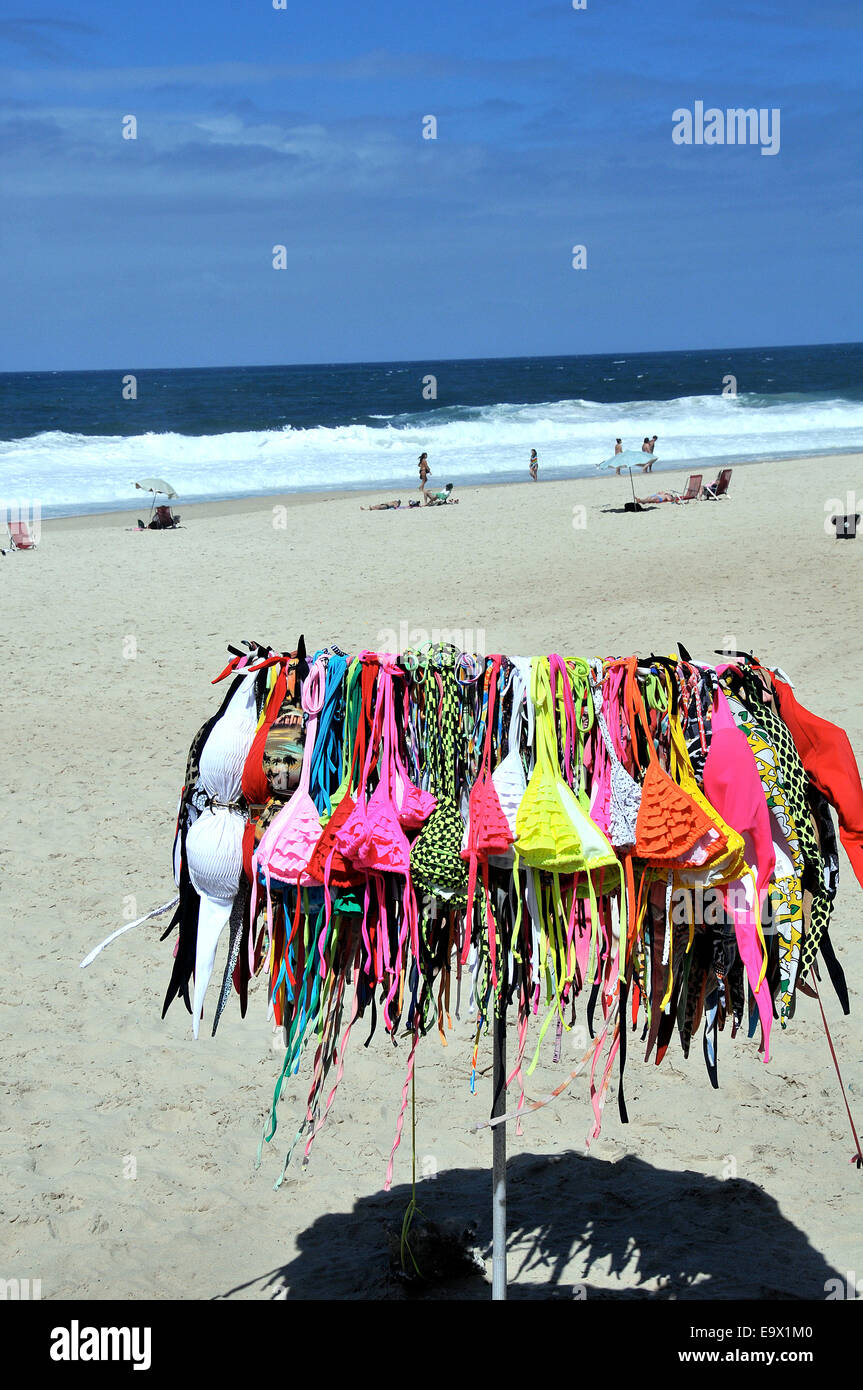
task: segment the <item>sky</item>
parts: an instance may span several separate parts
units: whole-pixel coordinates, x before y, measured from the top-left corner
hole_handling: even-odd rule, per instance
[[[141,6],[81,0],[58,16],[41,0],[16,10],[0,20],[0,371],[463,358],[857,341],[861,340],[861,213],[863,209],[863,9],[858,0],[698,0],[585,0],[457,0],[300,3],[152,0]],[[673,112],[706,107],[780,110],[781,144],[772,157],[753,145],[681,145],[672,140]],[[437,121],[437,139],[422,139],[426,116]],[[285,246],[285,269],[273,269],[273,247]],[[586,247],[585,268],[572,268],[575,245]],[[122,138],[128,115],[137,122],[137,139]]]

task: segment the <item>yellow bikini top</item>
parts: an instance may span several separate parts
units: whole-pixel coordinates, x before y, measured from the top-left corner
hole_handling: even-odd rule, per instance
[[[514,847],[522,861],[531,867],[559,874],[576,874],[601,869],[617,870],[610,875],[606,890],[611,892],[619,880],[620,866],[611,844],[583,808],[562,775],[558,755],[557,736],[551,687],[549,657],[534,658],[531,667],[531,696],[535,709],[536,762],[516,816],[516,839]]]

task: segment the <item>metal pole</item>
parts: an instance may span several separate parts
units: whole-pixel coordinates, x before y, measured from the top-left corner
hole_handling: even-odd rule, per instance
[[[506,1245],[506,1123],[493,1126],[493,1252],[492,1301],[505,1301],[507,1294]],[[503,1114],[505,1109],[506,1029],[505,1017],[495,1016],[493,1030],[493,1096],[492,1117]]]

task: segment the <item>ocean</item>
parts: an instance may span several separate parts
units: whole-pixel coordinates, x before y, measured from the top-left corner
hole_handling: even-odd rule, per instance
[[[380,488],[406,493],[418,487],[417,456],[427,450],[434,483],[482,483],[526,479],[530,449],[539,451],[540,479],[595,476],[597,463],[611,455],[618,435],[626,448],[640,449],[644,436],[658,435],[656,470],[863,449],[863,343],[775,348],[424,362],[0,374],[0,501],[38,502],[43,516],[143,507],[135,480],[154,475],[168,480],[184,502],[313,490]],[[128,376],[134,375],[135,399],[129,395]]]

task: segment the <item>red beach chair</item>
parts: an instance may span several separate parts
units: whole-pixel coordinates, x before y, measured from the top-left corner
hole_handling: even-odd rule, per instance
[[[703,475],[697,474],[689,477],[685,490],[677,496],[677,500],[682,501],[697,500],[701,491],[702,481]]]
[[[32,535],[26,522],[21,520],[8,520],[7,525],[9,537],[13,550],[28,550],[36,548],[38,542]]]
[[[714,500],[727,495],[732,473],[732,468],[726,468],[721,470],[716,480],[712,483],[705,486],[702,493],[703,500]]]

